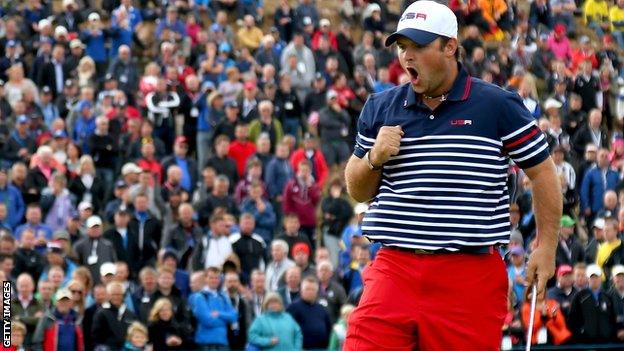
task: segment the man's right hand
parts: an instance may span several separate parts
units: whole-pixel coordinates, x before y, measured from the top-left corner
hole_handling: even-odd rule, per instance
[[[400,150],[400,143],[401,139],[404,134],[400,125],[395,126],[385,126],[381,127],[378,134],[374,145],[369,154],[371,163],[375,166],[380,166],[386,163],[390,157],[398,154]]]

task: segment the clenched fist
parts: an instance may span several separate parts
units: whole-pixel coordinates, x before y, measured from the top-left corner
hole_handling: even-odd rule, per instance
[[[390,157],[398,154],[400,149],[400,143],[401,139],[404,134],[400,125],[395,126],[385,126],[381,127],[378,134],[374,145],[370,151],[370,162],[375,166],[380,166],[386,163]]]

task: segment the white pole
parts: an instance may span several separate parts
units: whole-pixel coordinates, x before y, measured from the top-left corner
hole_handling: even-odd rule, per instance
[[[530,351],[531,350],[531,346],[533,330],[534,321],[535,315],[536,301],[537,297],[536,284],[533,284],[532,287],[530,316],[528,328],[528,332],[526,344],[526,351]]]

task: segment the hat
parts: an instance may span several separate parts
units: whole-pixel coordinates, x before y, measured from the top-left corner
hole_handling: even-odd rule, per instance
[[[354,207],[354,213],[357,215],[364,213],[368,210],[369,207],[368,204],[364,203],[357,203]]]
[[[544,33],[543,33],[539,35],[539,39],[540,41],[544,41],[548,40],[549,36],[548,34]]]
[[[90,217],[89,217],[86,222],[86,224],[87,228],[91,228],[96,226],[100,226],[102,225],[102,221],[100,217],[95,215]]]
[[[612,266],[611,273],[612,277],[614,277],[620,274],[624,273],[624,265],[619,264]]]
[[[99,270],[100,272],[100,276],[102,276],[102,277],[110,274],[115,275],[116,273],[116,266],[114,263],[110,262],[106,262],[101,265]]]
[[[593,226],[594,227],[600,229],[604,229],[605,227],[605,222],[604,218],[598,218],[594,221]]]
[[[588,265],[586,269],[586,275],[589,279],[590,278],[594,275],[597,275],[598,277],[602,277],[603,273],[602,269],[596,264],[590,264],[592,265]]]
[[[390,46],[402,36],[406,37],[419,45],[426,45],[430,43],[440,36],[451,38],[457,38],[458,26],[456,17],[452,10],[446,6],[431,0],[421,0],[411,4],[403,13],[398,23],[396,32],[392,33],[385,41],[385,46]]]
[[[309,246],[305,243],[304,242],[301,242],[294,244],[291,252],[292,252],[292,256],[294,256],[300,252],[304,252],[309,255],[310,255],[310,250]]]
[[[575,220],[569,216],[567,215],[565,215],[561,217],[560,222],[561,227],[569,227],[574,226],[575,222]]]
[[[68,30],[63,26],[57,26],[55,29],[54,35],[55,37],[66,36],[68,35]]]
[[[177,263],[177,256],[175,252],[176,251],[170,250],[172,249],[168,249],[164,251],[162,258],[163,261],[167,259],[168,258],[172,258],[176,260]]]
[[[22,114],[17,117],[17,123],[20,124],[24,124],[28,123],[29,119],[27,116]]]
[[[63,230],[58,230],[53,233],[53,239],[56,240],[62,239],[66,240],[70,240],[70,235],[67,231]]]
[[[219,44],[219,52],[227,52],[227,53],[231,52],[231,46],[230,44],[226,42],[221,42],[223,43]]]
[[[42,93],[46,94],[50,94],[52,92],[50,87],[46,85],[47,86],[43,86],[41,90],[42,92]]]
[[[6,44],[6,47],[9,48],[14,48],[18,46],[18,44],[16,40],[8,40]]]
[[[332,89],[331,89],[327,91],[326,95],[326,99],[329,100],[333,99],[338,97],[338,95],[336,91]]]
[[[128,186],[126,182],[125,181],[120,179],[121,180],[118,180],[115,184],[115,188],[126,188]]]
[[[273,26],[272,26],[269,31],[271,33],[279,33],[279,31],[277,27]]]
[[[108,73],[105,76],[105,81],[117,80],[116,79],[113,75],[114,74]]]
[[[78,208],[79,211],[84,211],[88,209],[93,209],[93,204],[92,206],[91,202],[85,201],[83,201],[79,203]]]
[[[65,81],[64,86],[66,87],[70,87],[74,86],[74,84],[73,80],[69,79],[68,79],[66,80]]]
[[[49,37],[40,37],[39,43],[42,44],[53,44],[53,39]]]
[[[72,295],[72,294],[68,288],[62,288],[57,291],[55,297],[57,302],[63,299],[70,299],[71,301]]]
[[[75,1],[73,0],[63,0],[62,5],[63,8],[65,8],[70,5],[75,5]]]
[[[330,26],[330,22],[329,19],[325,18],[324,18],[320,20],[319,25],[322,27],[326,26]]]
[[[80,39],[74,39],[70,41],[69,47],[72,49],[77,48],[79,47],[84,49],[85,47],[85,46]]]
[[[79,112],[86,108],[92,108],[92,104],[90,101],[86,100],[80,100],[76,106],[76,110]]]
[[[569,265],[565,264],[558,267],[556,274],[556,275],[558,278],[566,274],[572,273],[573,272],[573,268]]]
[[[511,248],[510,253],[512,255],[519,255],[521,256],[525,254],[525,252],[523,248],[519,246],[513,246],[515,247]]]
[[[584,44],[586,44],[590,42],[590,38],[588,36],[584,35],[579,39],[579,43]]]
[[[46,246],[48,252],[57,253],[63,254],[63,248],[62,244],[58,241],[49,241]]]
[[[184,136],[182,135],[177,137],[176,136],[174,144],[188,144],[188,139]]]
[[[567,29],[565,25],[561,23],[559,23],[555,25],[554,30],[555,33],[560,35],[564,35],[566,33]]]
[[[135,174],[143,173],[140,167],[139,167],[134,163],[130,162],[125,164],[124,165],[121,170],[121,172],[123,176],[134,173]]]
[[[88,21],[99,21],[100,19],[100,15],[98,13],[94,12],[93,12],[88,15]]]
[[[56,138],[66,138],[68,137],[66,132],[63,130],[55,130],[53,134],[53,137]]]
[[[226,103],[225,107],[228,108],[239,108],[239,107],[238,103],[234,100],[232,101],[228,101],[230,102]]]
[[[562,107],[562,103],[557,100],[553,98],[549,98],[545,101],[544,105],[544,109],[547,110],[551,108],[556,108],[558,109]]]
[[[222,30],[221,26],[217,23],[213,23],[210,27],[210,30],[213,32],[220,32]]]
[[[315,75],[315,80],[320,80],[325,78],[323,74],[321,72],[317,72]]]
[[[247,90],[251,90],[255,88],[256,88],[256,84],[254,81],[250,80],[249,80],[244,83],[244,89]]]
[[[166,10],[168,12],[178,12],[178,10],[176,6],[174,5],[169,5]]]
[[[5,83],[5,81],[1,79],[0,80],[0,87],[3,87]]]
[[[303,25],[305,26],[312,25],[312,21],[311,17],[307,16],[303,18]]]

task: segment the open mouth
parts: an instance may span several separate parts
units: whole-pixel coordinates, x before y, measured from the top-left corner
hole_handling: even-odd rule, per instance
[[[411,67],[406,67],[406,70],[409,76],[410,76],[410,80],[413,85],[417,84],[419,80],[418,78],[419,76],[418,72],[415,68]]]

